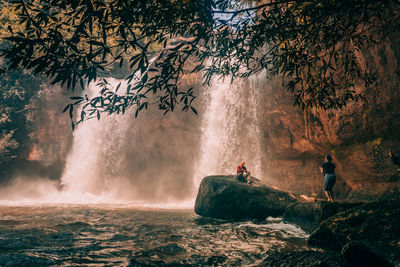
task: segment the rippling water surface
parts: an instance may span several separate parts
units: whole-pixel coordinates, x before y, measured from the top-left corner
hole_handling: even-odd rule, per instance
[[[218,265],[249,266],[262,260],[269,251],[300,250],[306,246],[306,234],[298,228],[284,223],[278,218],[272,218],[262,221],[253,221],[231,222],[208,219],[197,216],[192,210],[174,210],[146,209],[118,206],[81,206],[59,205],[57,206],[26,206],[22,207],[8,206],[0,206],[0,266],[28,265],[35,266],[58,265],[69,266],[136,266],[169,264],[173,266],[180,265]]]

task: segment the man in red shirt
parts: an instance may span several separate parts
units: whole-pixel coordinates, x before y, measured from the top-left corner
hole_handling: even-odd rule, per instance
[[[247,169],[244,164],[245,164],[245,161],[242,160],[240,164],[237,168],[237,174],[236,176],[237,180],[241,181],[242,182],[247,182],[247,184],[250,184],[250,172],[247,171]]]

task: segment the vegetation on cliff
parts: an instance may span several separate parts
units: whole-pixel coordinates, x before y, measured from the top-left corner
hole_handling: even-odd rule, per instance
[[[63,93],[58,87],[53,90],[47,90],[44,85],[49,81],[42,75],[35,75],[26,70],[15,70],[5,71],[6,65],[5,61],[0,61],[0,68],[4,70],[0,74],[0,178],[9,173],[15,162],[19,162],[20,166],[24,160],[38,160],[40,155],[31,155],[32,152],[40,153],[39,145],[42,148],[53,145],[55,151],[60,151],[61,142],[53,140],[58,137],[53,133],[58,130],[65,129],[69,130],[70,127],[63,127],[63,123],[68,125],[68,121],[54,123],[58,116],[52,116],[54,111],[61,113],[62,107],[67,100],[67,92]],[[8,29],[12,24],[16,29],[20,29],[16,23],[18,19],[17,14],[11,4],[6,1],[0,3],[0,45],[0,49],[6,49],[9,45],[3,38],[9,34]],[[51,161],[47,160],[46,164],[52,164],[61,158],[53,153]],[[63,131],[64,139],[68,139],[69,131]],[[51,124],[61,126],[61,127],[49,127]],[[39,130],[48,127],[47,131]],[[45,136],[45,132],[50,133]]]
[[[40,101],[29,101],[44,79],[75,87],[85,86],[89,80],[112,73],[120,78],[133,78],[127,92],[104,83],[102,94],[90,100],[78,92],[66,110],[72,117],[78,108],[83,108],[80,116],[75,116],[73,123],[106,113],[124,113],[129,107],[140,111],[152,104],[167,112],[175,109],[181,103],[184,110],[191,110],[195,95],[188,83],[182,84],[179,78],[193,71],[204,75],[204,82],[209,82],[212,76],[241,77],[246,78],[265,69],[277,76],[270,95],[265,94],[265,137],[264,151],[268,151],[267,166],[269,175],[292,189],[297,186],[299,192],[311,187],[313,193],[320,188],[315,185],[319,173],[307,166],[318,164],[323,153],[333,153],[334,158],[344,163],[338,173],[352,189],[365,185],[365,179],[381,182],[387,176],[389,181],[397,180],[395,170],[387,161],[386,149],[397,146],[398,120],[396,80],[398,53],[398,29],[399,22],[398,1],[339,0],[297,1],[210,1],[109,1],[103,0],[95,1],[75,0],[31,1],[18,0],[2,2],[1,32],[3,55],[5,61],[2,91],[5,95],[16,97],[11,88],[15,82],[25,86],[16,88],[25,99],[4,100],[2,123],[1,148],[6,159],[21,153],[22,143],[27,142],[27,132],[32,122],[33,109],[16,108],[20,113],[9,114],[17,101],[22,101],[21,106],[40,105]],[[298,157],[296,173],[281,175],[282,161],[286,157],[293,164],[293,157]],[[368,101],[366,105],[342,106],[362,97]],[[293,101],[305,108],[304,118],[299,118],[299,108],[289,109]],[[327,108],[342,108],[342,110],[326,112],[322,109],[308,109],[313,106]],[[368,145],[371,140],[383,140],[379,146]],[[10,70],[23,68],[29,71],[15,73]],[[48,99],[55,104],[57,97],[53,94]],[[282,81],[289,91],[282,91],[280,85]],[[379,60],[375,60],[372,50],[379,55]],[[274,106],[270,104],[277,99],[281,102]],[[26,132],[18,136],[16,129]],[[345,168],[350,161],[353,168]],[[354,177],[360,177],[359,181],[353,182]],[[296,180],[304,176],[301,184]],[[395,51],[388,54],[385,49]],[[393,81],[386,84],[383,79]],[[17,120],[21,127],[14,125]]]
[[[362,98],[362,94],[356,93],[355,86],[360,84],[367,88],[374,84],[375,74],[356,58],[359,51],[384,39],[399,23],[398,1],[341,0],[297,1],[244,1],[250,5],[243,7],[243,1],[220,0],[216,1],[143,1],[139,0],[125,1],[88,1],[84,0],[64,1],[60,0],[46,1],[37,0],[33,1],[18,0],[12,2],[18,15],[18,23],[11,27],[7,40],[10,44],[4,52],[9,69],[24,68],[50,77],[53,83],[60,83],[72,88],[94,80],[111,66],[128,64],[130,72],[126,77],[131,84],[126,92],[117,92],[106,83],[102,83],[104,89],[100,95],[92,99],[78,97],[67,107],[72,117],[74,106],[79,105],[83,108],[79,120],[98,116],[102,113],[124,113],[127,108],[134,107],[138,112],[153,103],[166,112],[173,111],[178,104],[183,104],[183,110],[197,111],[191,106],[195,96],[191,88],[180,85],[180,77],[191,72],[202,72],[206,84],[213,76],[246,77],[265,70],[274,75],[280,74],[284,77],[283,82],[294,98],[295,104],[306,107],[340,108],[350,101]],[[156,94],[155,102],[148,99],[150,94]]]
[[[32,97],[39,88],[40,81],[28,73],[20,71],[1,72],[0,89],[0,169],[5,169],[1,166],[17,156],[21,152],[29,139],[27,129],[30,125],[26,117],[27,111],[26,107]],[[16,14],[8,3],[0,3],[0,38],[3,38],[7,33],[7,28],[17,20]],[[4,49],[6,44],[2,40],[0,47]],[[1,66],[5,67],[4,62],[0,62]]]

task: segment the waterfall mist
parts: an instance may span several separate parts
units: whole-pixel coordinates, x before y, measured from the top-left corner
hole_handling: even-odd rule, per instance
[[[264,174],[262,168],[262,155],[259,111],[260,107],[262,83],[258,77],[246,80],[238,80],[233,83],[229,81],[214,80],[209,87],[196,88],[199,98],[196,102],[199,116],[192,113],[176,111],[163,116],[156,106],[152,106],[135,118],[133,110],[129,110],[123,115],[103,115],[100,120],[92,119],[78,125],[72,135],[72,144],[67,155],[64,159],[65,164],[57,186],[54,181],[38,177],[34,179],[28,175],[19,176],[8,187],[1,190],[5,199],[56,203],[131,203],[156,205],[162,203],[192,203],[197,192],[198,186],[204,176],[220,174],[234,174],[239,161],[244,160],[253,177],[262,178]],[[98,93],[99,87],[93,82],[83,93],[93,97]],[[121,81],[109,77],[108,82],[115,88]],[[123,82],[119,90],[126,88]],[[63,134],[53,130],[55,135]]]
[[[115,200],[151,202],[181,201],[192,197],[194,189],[192,178],[193,160],[197,152],[197,142],[199,135],[199,118],[191,113],[174,112],[165,116],[155,107],[151,107],[146,111],[141,113],[138,118],[134,118],[134,110],[130,110],[123,115],[117,115],[103,116],[99,121],[94,119],[85,122],[77,127],[74,133],[74,141],[72,149],[68,157],[62,180],[63,189],[81,195],[99,195],[106,194]],[[95,94],[98,89],[94,84],[88,88],[89,94]],[[107,80],[115,88],[120,81],[112,79]]]
[[[204,176],[218,174],[233,174],[241,160],[245,160],[247,168],[253,176],[261,178],[263,174],[261,167],[261,162],[262,154],[261,147],[260,120],[259,115],[261,88],[259,83],[259,79],[257,77],[246,80],[237,80],[232,84],[229,79],[226,81],[214,80],[211,86],[205,91],[206,107],[203,114],[201,144],[198,162],[199,167],[195,173],[195,182],[198,186]]]

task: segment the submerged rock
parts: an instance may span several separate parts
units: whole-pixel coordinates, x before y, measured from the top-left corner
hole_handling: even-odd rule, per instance
[[[283,221],[287,223],[292,223],[297,225],[307,232],[310,232],[319,226],[322,221],[330,217],[335,214],[363,204],[364,203],[359,202],[355,203],[347,202],[338,202],[316,201],[318,202],[313,202],[297,203],[289,205],[285,211],[283,217]]]
[[[346,266],[345,262],[343,258],[340,253],[332,251],[325,251],[327,252],[309,250],[307,251],[292,251],[274,252],[269,254],[258,266],[269,267],[283,266],[288,267],[331,267]]]
[[[341,250],[344,256],[351,262],[365,262],[366,258],[370,259],[369,264],[374,261],[400,266],[400,206],[397,201],[384,202],[379,202],[369,203],[337,214],[323,221],[317,229],[313,231],[308,240],[309,244],[315,246],[328,249]]]
[[[169,256],[174,255],[180,254],[184,252],[186,252],[186,250],[178,245],[174,243],[173,244],[169,244],[164,246],[160,246],[154,249],[155,252],[164,254]]]
[[[176,260],[181,258],[186,251],[186,250],[174,242],[169,244],[165,245],[152,248],[152,249],[139,252],[133,255],[128,266],[133,267],[144,267],[161,266],[165,267],[170,266],[192,266],[186,263],[179,260],[177,262]]]
[[[350,266],[358,266],[363,267],[370,266],[389,267],[394,266],[388,262],[380,256],[374,253],[367,247],[363,243],[351,241],[344,246],[341,251],[343,256],[346,260]]]
[[[234,219],[257,218],[265,218],[269,216],[278,216],[282,215],[289,204],[297,203],[298,201],[295,196],[283,191],[280,191],[269,186],[262,184],[258,179],[252,178],[254,182],[250,185],[236,181],[235,176],[211,176],[205,177],[201,183],[195,204],[195,211],[198,215],[221,219]]]

